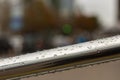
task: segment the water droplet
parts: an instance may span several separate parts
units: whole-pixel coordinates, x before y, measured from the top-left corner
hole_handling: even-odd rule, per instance
[[[66,50],[68,50],[68,48],[63,49]]]
[[[26,63],[22,62],[20,63],[23,65]]]
[[[60,53],[62,53],[61,51]]]
[[[15,62],[16,62],[16,60],[12,61]]]
[[[63,55],[68,55],[66,53]]]
[[[78,46],[80,48],[83,46]]]
[[[90,43],[94,43],[92,40]]]
[[[54,57],[58,56],[56,55],[58,54],[54,54]]]
[[[90,46],[86,47],[89,49],[92,49],[92,47]]]
[[[39,59],[39,57],[36,57],[36,59]]]
[[[104,43],[104,41],[98,41],[98,43]]]
[[[57,51],[62,51],[62,49],[58,49]]]
[[[117,39],[119,39],[120,37],[119,36],[114,37]]]
[[[45,57],[43,54],[42,57]]]
[[[73,48],[76,46],[72,45]]]
[[[19,57],[16,57],[16,59],[19,59]]]
[[[7,58],[11,60],[12,58],[11,57]]]

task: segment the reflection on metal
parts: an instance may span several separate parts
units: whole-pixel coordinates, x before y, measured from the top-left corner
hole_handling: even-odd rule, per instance
[[[69,46],[61,47],[53,49],[43,51],[39,51],[34,53],[18,56],[8,58],[4,59],[0,59],[0,80],[9,79],[14,79],[27,77],[41,75],[49,73],[59,72],[65,70],[73,69],[76,68],[83,67],[96,64],[112,61],[118,60],[120,59],[120,55],[119,51],[120,47],[120,35],[112,37],[103,39],[101,39],[84,43],[80,44],[77,44]]]

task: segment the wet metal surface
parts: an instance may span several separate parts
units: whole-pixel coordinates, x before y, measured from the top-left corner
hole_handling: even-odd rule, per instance
[[[44,74],[46,73],[53,72],[57,72],[53,70],[56,68],[52,68],[58,66],[63,65],[74,63],[78,61],[84,62],[86,59],[88,59],[88,62],[85,62],[88,64],[80,63],[80,65],[75,65],[73,64],[73,66],[67,66],[67,68],[64,66],[61,68],[57,68],[58,71],[61,71],[66,69],[73,69],[74,67],[82,67],[89,65],[93,65],[98,63],[102,63],[102,59],[97,60],[94,58],[98,58],[100,54],[100,57],[104,57],[105,56],[105,57],[109,55],[110,56],[109,60],[107,61],[107,58],[103,59],[103,62],[114,61],[112,58],[115,58],[115,60],[120,60],[119,59],[119,50],[117,53],[115,57],[112,57],[113,56],[108,54],[108,52],[112,52],[109,50],[115,49],[120,47],[120,35],[119,35],[117,36],[116,36],[108,38],[96,40],[84,43],[78,44],[62,47],[57,48],[48,50],[40,51],[34,53],[18,56],[8,58],[4,59],[0,59],[0,75],[4,76],[2,77],[0,77],[0,79],[3,79],[13,77],[26,75],[26,74],[22,74],[23,72],[18,70],[25,70],[27,71],[26,72],[31,70],[31,72],[27,74],[29,74],[30,74],[36,70],[39,69],[48,69],[48,67],[51,68],[49,72],[47,70],[43,70],[43,73],[40,71],[41,73],[39,74]],[[11,72],[13,73],[6,75],[5,73],[7,72]],[[107,51],[107,55],[103,55],[105,54],[103,53]],[[16,73],[17,74],[19,73],[19,75],[16,75],[12,75]],[[88,57],[86,56],[92,56],[94,57]],[[90,61],[92,59],[94,59],[94,61]],[[95,55],[97,55],[97,56],[93,56]],[[26,70],[27,68],[29,70]],[[113,54],[115,53],[110,53]],[[76,59],[78,58],[79,60]],[[64,61],[67,60],[69,61]],[[102,53],[102,56],[101,55]],[[23,75],[20,75],[21,74]]]

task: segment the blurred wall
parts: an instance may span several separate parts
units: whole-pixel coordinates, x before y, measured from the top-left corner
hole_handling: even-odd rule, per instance
[[[113,27],[116,23],[118,18],[117,19],[118,15],[117,12],[118,14],[118,0],[75,0],[75,6],[80,7],[79,9],[81,9],[82,13],[88,16],[94,15],[98,16],[100,23],[107,28],[109,28]]]

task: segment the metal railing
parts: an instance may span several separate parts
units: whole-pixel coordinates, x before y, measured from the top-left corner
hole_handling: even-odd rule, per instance
[[[92,65],[98,64],[111,61],[118,60],[120,59],[120,35],[116,36],[115,36],[107,38],[91,41],[79,44],[76,44],[68,46],[62,47],[57,48],[48,50],[40,51],[34,53],[30,53],[25,55],[18,56],[6,58],[4,59],[0,59],[0,80],[9,79],[15,79],[27,77],[39,75],[43,75],[44,74],[57,72],[61,71],[66,70]]]

